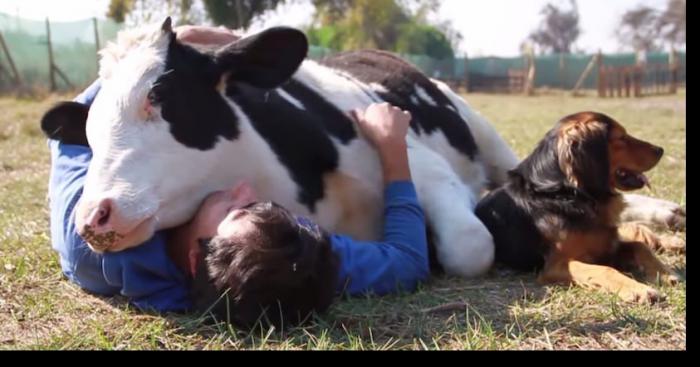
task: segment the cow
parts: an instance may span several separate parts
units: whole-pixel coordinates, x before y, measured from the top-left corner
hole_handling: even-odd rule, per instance
[[[84,140],[94,151],[81,199],[75,210],[76,225],[94,252],[119,251],[141,244],[157,230],[174,227],[189,220],[206,194],[247,180],[262,199],[274,201],[299,214],[313,218],[322,228],[367,240],[376,239],[381,235],[383,185],[378,155],[357,131],[347,112],[377,102],[388,102],[410,112],[413,116],[407,141],[411,174],[432,235],[436,259],[447,274],[470,278],[485,273],[493,263],[494,247],[491,234],[473,213],[478,200],[487,188],[500,185],[520,160],[493,127],[445,84],[430,79],[413,66],[392,53],[374,50],[341,53],[317,62],[307,59],[308,43],[303,31],[287,27],[273,27],[215,49],[198,49],[178,41],[169,18],[161,25],[125,30],[99,53],[101,89],[90,108],[69,101],[55,106],[41,121],[45,132],[71,130],[55,128],[69,120],[72,131],[85,131]],[[676,204],[640,196],[630,202],[635,218],[652,215],[664,223],[680,217]]]

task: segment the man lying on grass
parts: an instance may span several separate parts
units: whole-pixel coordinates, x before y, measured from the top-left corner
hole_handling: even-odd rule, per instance
[[[369,293],[380,295],[401,291],[411,291],[429,275],[425,222],[410,175],[405,138],[411,117],[409,113],[385,104],[375,104],[354,113],[359,129],[377,149],[382,162],[385,185],[384,237],[382,242],[360,242],[343,235],[326,233],[309,219],[298,216],[271,202],[257,201],[254,189],[243,182],[230,190],[215,192],[207,197],[191,221],[175,229],[158,232],[142,245],[121,252],[98,254],[91,251],[75,229],[74,208],[80,197],[92,153],[89,147],[49,139],[52,162],[49,186],[52,246],[59,253],[63,272],[68,278],[89,292],[108,296],[121,294],[139,308],[161,311],[211,310],[219,320],[228,320],[242,327],[252,327],[258,320],[277,326],[301,323],[313,312],[324,312],[338,293],[353,295]],[[99,91],[99,80],[75,99],[89,106]]]

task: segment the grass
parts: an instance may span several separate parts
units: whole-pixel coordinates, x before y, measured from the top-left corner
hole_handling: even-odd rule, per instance
[[[532,274],[518,275],[503,269],[494,269],[484,278],[469,281],[438,276],[414,293],[377,298],[358,298],[341,300],[325,315],[315,318],[309,326],[280,332],[275,330],[238,331],[223,323],[206,325],[198,315],[146,314],[132,308],[120,297],[106,298],[90,295],[63,279],[57,257],[50,247],[46,193],[49,163],[48,150],[37,124],[41,113],[62,96],[52,96],[40,102],[0,97],[0,349],[395,349],[686,349],[686,284],[658,287],[668,299],[656,305],[627,304],[608,294],[563,286],[542,287],[536,284]],[[685,205],[686,169],[685,93],[675,96],[651,97],[640,99],[600,99],[593,97],[574,98],[558,93],[549,93],[534,97],[470,94],[466,96],[467,101],[489,119],[521,157],[527,154],[557,119],[572,112],[591,109],[611,114],[636,136],[662,145],[667,153],[657,168],[649,174],[654,190],[644,189],[641,193],[674,201]],[[662,255],[663,261],[685,271],[685,255]]]

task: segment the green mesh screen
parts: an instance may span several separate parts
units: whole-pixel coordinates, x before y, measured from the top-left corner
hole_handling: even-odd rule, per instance
[[[27,20],[0,13],[0,28],[15,64],[25,85],[47,89],[49,85],[49,71],[46,23],[42,21]],[[97,76],[97,59],[93,19],[80,21],[66,22],[50,22],[51,36],[55,63],[77,89],[90,83]],[[406,59],[416,65],[430,77],[438,79],[453,80],[463,80],[468,73],[470,78],[507,77],[509,69],[521,69],[525,65],[523,57],[502,58],[492,57],[462,58],[439,60],[423,55],[401,55]],[[593,55],[545,55],[536,57],[536,73],[535,86],[571,89],[591,59]],[[121,26],[110,20],[97,20],[100,48],[108,41],[114,39]],[[629,54],[604,55],[604,65],[634,65],[636,55]],[[308,53],[311,58],[318,59],[331,55],[336,51],[312,45]],[[652,64],[668,65],[668,53],[652,53],[647,55],[647,63]],[[583,88],[596,88],[597,66],[584,81]],[[678,59],[681,66],[679,78],[681,82],[685,82],[685,52],[678,52]],[[56,74],[56,84],[58,89],[66,89],[70,87]],[[0,66],[9,71],[8,63],[0,51]],[[0,87],[11,80],[0,77]]]
[[[0,30],[5,40],[11,56],[24,84],[30,87],[49,88],[49,62],[46,25],[45,21],[26,20],[0,13]],[[79,88],[90,83],[97,76],[97,63],[95,31],[95,25],[92,19],[68,22],[49,22],[50,28],[54,62],[74,87]],[[115,38],[121,26],[110,20],[97,20],[97,26],[100,48],[108,41]],[[70,87],[56,74],[56,84],[58,89],[66,89]],[[9,70],[9,65],[3,53],[0,50],[0,61],[4,69]]]

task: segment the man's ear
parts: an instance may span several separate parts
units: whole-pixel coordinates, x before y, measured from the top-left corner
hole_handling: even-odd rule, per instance
[[[75,102],[60,102],[47,111],[41,119],[41,128],[47,138],[60,141],[66,144],[89,146],[86,135],[85,128],[89,110],[89,106]]]
[[[287,81],[296,71],[306,57],[308,50],[308,42],[304,33],[299,30],[288,27],[274,27],[257,34],[241,39],[223,47],[215,52],[215,61],[225,73],[229,73],[230,80],[244,82],[259,88],[272,89]]]

